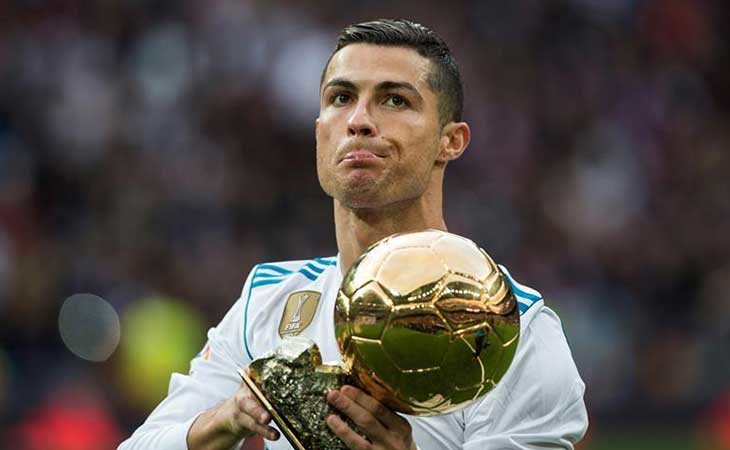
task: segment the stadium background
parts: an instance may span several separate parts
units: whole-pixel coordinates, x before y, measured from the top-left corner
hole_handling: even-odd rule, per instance
[[[134,429],[163,395],[171,370],[186,372],[188,361],[201,349],[206,328],[215,324],[238,296],[246,274],[255,262],[335,254],[330,201],[321,192],[315,176],[313,122],[316,115],[318,77],[339,30],[348,23],[379,17],[408,17],[432,27],[447,39],[462,69],[467,92],[465,115],[473,129],[473,141],[464,159],[449,166],[446,184],[446,217],[452,231],[476,240],[523,281],[540,290],[561,316],[587,389],[591,428],[582,450],[730,449],[730,69],[727,7],[708,0],[556,0],[418,2],[350,1],[141,0],[71,1],[0,1],[0,433],[4,449],[109,450]],[[104,363],[74,357],[59,338],[59,311],[65,299],[78,292],[103,296],[119,313],[122,329],[119,349]]]

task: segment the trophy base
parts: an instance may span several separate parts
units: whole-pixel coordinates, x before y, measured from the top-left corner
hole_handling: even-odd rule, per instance
[[[356,433],[360,431],[349,418],[344,416],[326,401],[327,392],[355,382],[354,378],[342,367],[335,365],[323,365],[318,347],[313,341],[300,337],[287,337],[274,351],[255,360],[244,370],[238,370],[241,378],[268,412],[284,436],[296,450],[347,450],[346,445],[327,427],[326,418],[334,413],[343,419]]]
[[[270,414],[277,426],[284,436],[295,450],[307,450],[297,437],[291,424],[284,416],[280,415],[266,397],[260,390],[256,384],[248,375],[245,370],[239,369],[238,373],[241,377],[243,381],[261,404]]]

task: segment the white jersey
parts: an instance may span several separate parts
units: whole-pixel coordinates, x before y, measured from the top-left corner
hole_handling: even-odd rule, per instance
[[[228,312],[218,326],[209,330],[207,343],[202,352],[192,360],[189,375],[172,374],[168,395],[129,439],[120,445],[119,450],[187,450],[186,438],[189,428],[199,414],[233,396],[241,382],[236,371],[279,345],[283,334],[296,333],[316,341],[325,363],[337,363],[341,359],[334,335],[334,303],[343,277],[336,257],[310,260],[260,264],[254,267],[245,282],[241,297]],[[416,443],[420,450],[490,450],[559,448],[570,449],[582,438],[587,428],[587,415],[583,399],[584,385],[575,366],[558,316],[544,304],[540,293],[515,282],[503,266],[516,296],[521,315],[519,344],[512,364],[497,386],[478,401],[456,412],[432,417],[406,417],[412,426]],[[287,450],[292,448],[283,436],[277,441],[264,441],[268,450]]]

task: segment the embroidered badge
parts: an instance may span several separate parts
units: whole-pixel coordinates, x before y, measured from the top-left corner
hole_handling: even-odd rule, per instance
[[[288,336],[294,336],[300,334],[304,329],[310,325],[316,312],[321,295],[321,293],[314,291],[300,291],[290,294],[287,300],[279,327],[279,334],[281,337]]]

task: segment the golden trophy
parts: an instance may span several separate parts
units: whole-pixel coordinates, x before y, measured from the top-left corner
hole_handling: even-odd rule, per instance
[[[492,259],[471,240],[443,231],[427,231],[392,235],[376,243],[357,259],[344,278],[336,300],[335,319],[336,339],[343,358],[343,366],[323,366],[315,343],[285,339],[284,344],[264,359],[254,361],[242,378],[272,415],[284,435],[295,449],[340,448],[340,443],[324,422],[324,417],[334,411],[325,401],[326,392],[345,384],[355,384],[394,411],[413,415],[426,416],[450,412],[463,407],[487,394],[501,379],[511,364],[518,344],[520,325],[516,299],[506,278]]]

